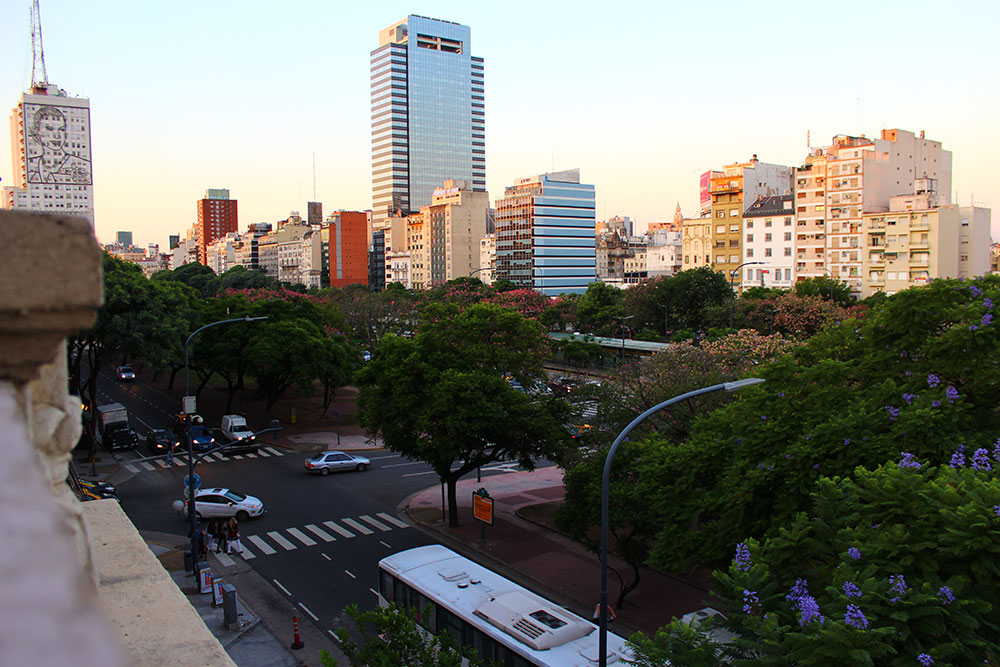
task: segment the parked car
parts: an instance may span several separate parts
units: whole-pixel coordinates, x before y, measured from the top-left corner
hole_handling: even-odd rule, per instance
[[[102,499],[113,499],[120,502],[114,486],[108,483],[99,481],[90,481],[81,479],[71,472],[66,481],[67,485],[72,489],[78,498],[83,502]]]
[[[181,439],[172,431],[164,429],[156,429],[149,432],[146,438],[146,442],[149,449],[152,454],[163,454],[169,451],[175,452],[181,449]]]
[[[372,355],[370,351],[366,350],[364,350],[361,354],[362,359],[364,362],[368,362],[372,360]]]
[[[241,522],[264,513],[264,509],[262,501],[255,497],[239,493],[227,488],[209,488],[197,490],[195,494],[195,509],[197,516],[205,518],[234,517]],[[187,503],[183,501],[175,501],[174,506],[183,516],[187,517]]]
[[[189,434],[192,442],[192,446],[195,451],[210,449],[214,447],[216,441],[214,437],[204,425],[192,425],[189,430]]]
[[[363,471],[372,463],[368,458],[351,454],[341,451],[325,451],[317,454],[305,460],[304,465],[307,472],[327,475],[331,472],[346,470]]]
[[[135,375],[134,371],[131,366],[125,365],[117,367],[117,374],[118,380],[123,382],[128,381],[135,381]]]

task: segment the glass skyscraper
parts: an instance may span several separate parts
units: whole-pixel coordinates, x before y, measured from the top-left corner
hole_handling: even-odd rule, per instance
[[[431,203],[433,191],[448,179],[465,180],[476,191],[485,191],[485,135],[484,60],[470,55],[470,28],[456,23],[412,15],[381,31],[378,48],[371,52],[372,172],[373,222],[377,224],[397,211],[407,214]]]
[[[496,201],[496,263],[495,280],[508,279],[519,287],[535,289],[550,297],[563,293],[584,294],[588,285],[596,280],[595,217],[595,189],[592,184],[581,184],[579,168],[520,179],[506,188],[504,197]]]

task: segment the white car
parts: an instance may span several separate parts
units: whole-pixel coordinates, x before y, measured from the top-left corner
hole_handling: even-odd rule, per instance
[[[233,517],[242,522],[252,517],[260,516],[264,511],[263,502],[257,498],[239,493],[226,488],[210,488],[197,490],[195,494],[195,510],[197,515],[204,518]],[[183,501],[175,501],[174,507],[185,516],[187,516],[187,504]]]
[[[370,460],[365,457],[349,454],[342,451],[327,451],[319,453],[304,461],[304,466],[307,472],[327,475],[331,472],[345,470],[364,471],[370,464]]]

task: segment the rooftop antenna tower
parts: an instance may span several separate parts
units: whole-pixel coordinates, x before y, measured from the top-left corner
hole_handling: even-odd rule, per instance
[[[312,160],[313,182],[313,201],[316,201],[316,172],[315,151],[312,154]]]
[[[33,0],[30,11],[33,61],[32,66],[32,92],[44,94],[49,86],[45,64],[39,4],[39,0]]]

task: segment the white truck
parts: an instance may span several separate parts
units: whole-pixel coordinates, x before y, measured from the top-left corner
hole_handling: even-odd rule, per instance
[[[255,437],[254,433],[248,426],[245,418],[241,415],[223,415],[221,425],[221,430],[224,437],[231,442],[237,442],[243,444],[249,444],[254,443]]]
[[[100,442],[112,450],[135,448],[139,440],[138,435],[129,425],[127,409],[120,403],[105,404],[97,407],[97,435]]]

